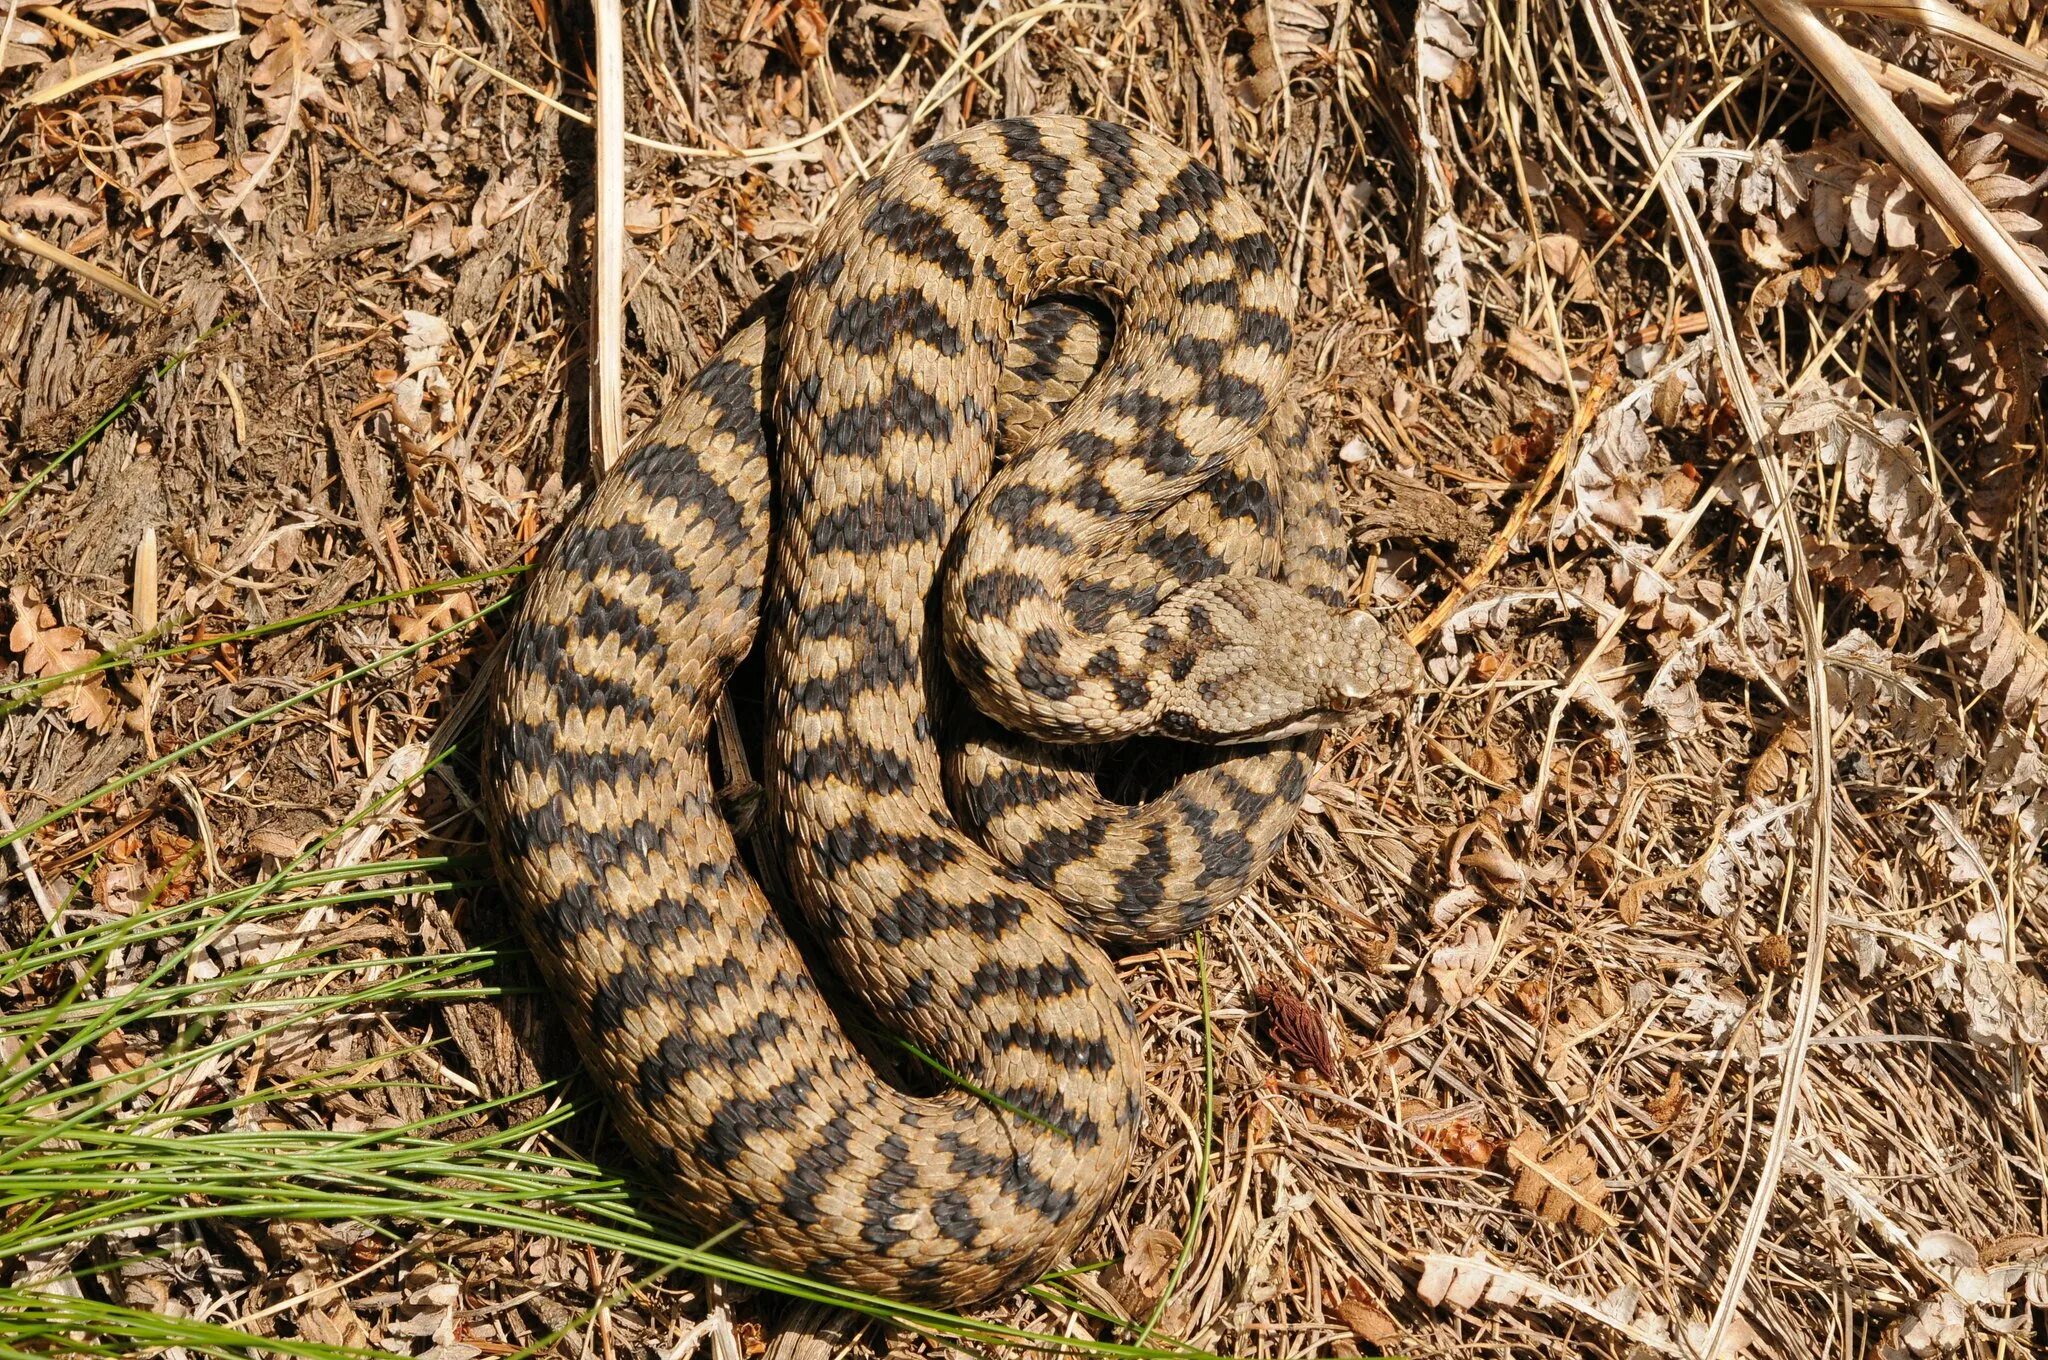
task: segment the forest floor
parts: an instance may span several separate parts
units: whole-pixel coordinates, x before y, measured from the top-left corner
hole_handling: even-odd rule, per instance
[[[2010,1356],[2048,1348],[2048,997],[2044,984],[2043,529],[2037,332],[1801,66],[1739,6],[1302,0],[863,4],[814,0],[652,0],[627,12],[626,438],[643,430],[754,299],[801,259],[814,225],[848,184],[935,136],[985,117],[1070,110],[1128,121],[1182,143],[1262,207],[1300,285],[1295,380],[1337,465],[1365,598],[1419,640],[1430,678],[1402,719],[1328,744],[1301,824],[1268,877],[1194,940],[1120,959],[1148,1045],[1151,1125],[1122,1197],[1066,1274],[968,1321],[894,1314],[855,1334],[863,1354],[1024,1344],[1014,1332],[1236,1356]],[[0,1353],[488,1356],[752,1356],[774,1335],[788,1283],[690,1252],[649,1209],[506,924],[477,823],[475,687],[526,565],[590,483],[593,73],[587,12],[490,0],[11,0],[0,9],[0,857],[0,1310],[22,1328]],[[1908,117],[2038,261],[2048,126],[2025,66],[1857,16],[1841,28],[1890,78]],[[2027,0],[1973,10],[2025,46],[2040,37]],[[1719,287],[1702,290],[1683,243],[1696,221]],[[1741,341],[1732,372],[1710,339],[1724,322]]]

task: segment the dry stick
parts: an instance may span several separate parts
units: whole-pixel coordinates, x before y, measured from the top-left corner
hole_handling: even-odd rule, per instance
[[[1812,747],[1811,835],[1806,953],[1798,1002],[1787,1041],[1772,1133],[1758,1181],[1701,1354],[1717,1355],[1739,1308],[1784,1165],[1818,1010],[1825,962],[1832,847],[1833,753],[1826,692],[1826,661],[1819,604],[1795,516],[1790,476],[1763,416],[1761,403],[1744,362],[1732,312],[1705,234],[1677,176],[1662,171],[1658,181],[1708,317],[1721,368],[1775,511],[1803,645]],[[1664,164],[1667,146],[1650,114],[1649,100],[1609,0],[1589,0],[1583,8],[1647,161]],[[1749,0],[1755,9],[1783,9],[1778,0]]]
[[[1759,20],[1814,70],[1865,133],[1874,140],[1987,269],[1994,273],[2038,327],[2048,331],[2048,280],[2026,260],[2014,239],[1906,118],[1858,56],[1856,50],[1800,0],[1748,0]]]
[[[46,922],[54,933],[62,933],[58,929],[58,915],[55,903],[51,899],[39,874],[25,838],[13,840],[13,850],[20,872]],[[17,829],[4,799],[0,799],[0,832],[13,838]]]
[[[1424,620],[1410,629],[1406,636],[1411,645],[1419,646],[1448,621],[1480,584],[1507,555],[1533,511],[1544,500],[1562,472],[1576,457],[1582,438],[1603,409],[1617,375],[1605,365],[1596,371],[1566,435],[1559,440],[1539,478],[1518,504],[1508,520],[1471,569]]]
[[[596,57],[595,92],[596,212],[594,262],[595,299],[591,441],[596,469],[606,472],[623,457],[622,392],[625,179],[624,126],[625,82],[620,0],[593,0]]]
[[[93,40],[120,46],[134,52],[147,51],[144,45],[123,36],[105,31],[81,19],[54,5],[38,4],[29,6],[29,13]],[[4,52],[6,43],[0,41],[0,52]]]

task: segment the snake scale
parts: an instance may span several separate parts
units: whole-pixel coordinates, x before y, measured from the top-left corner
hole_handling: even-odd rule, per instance
[[[904,159],[840,199],[775,314],[756,315],[689,382],[648,441],[597,485],[536,571],[501,658],[484,786],[493,842],[520,921],[630,1144],[683,1214],[708,1230],[743,1224],[739,1242],[754,1260],[877,1293],[956,1305],[1030,1280],[1085,1232],[1126,1175],[1141,1126],[1144,1067],[1129,1004],[1094,935],[1157,939],[1184,929],[1255,876],[1297,811],[1317,733],[1413,684],[1415,654],[1342,597],[1346,556],[1329,478],[1283,390],[1293,291],[1259,218],[1208,169],[1151,135],[1073,116],[982,123]],[[722,813],[708,743],[718,695],[767,622],[766,806],[779,863],[822,954],[873,1019],[964,1080],[926,1097],[891,1084],[842,1025],[740,854]],[[1103,797],[1077,744],[1149,734],[1206,744],[1180,785],[1133,807]],[[1094,364],[1086,310],[1040,300],[1076,297],[1110,313],[1112,337]],[[964,724],[972,735],[948,757],[940,735]]]

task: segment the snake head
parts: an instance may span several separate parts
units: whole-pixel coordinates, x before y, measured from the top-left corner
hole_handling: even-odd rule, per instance
[[[1212,745],[1265,742],[1324,730],[1395,707],[1421,678],[1421,661],[1413,648],[1368,611],[1334,609],[1281,584],[1254,578],[1213,578],[1189,589],[1180,614],[1199,612],[1210,635],[1210,650],[1200,656],[1160,724],[1165,734]]]
[[[1420,682],[1423,674],[1420,656],[1406,640],[1391,632],[1377,617],[1361,609],[1340,615],[1340,627],[1347,664],[1336,669],[1333,682],[1332,705],[1353,713],[1361,709],[1382,710],[1408,697]]]

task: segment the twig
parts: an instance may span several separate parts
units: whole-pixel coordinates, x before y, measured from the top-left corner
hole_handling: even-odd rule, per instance
[[[11,847],[20,872],[47,925],[56,933],[61,933],[58,929],[58,913],[37,870],[25,839],[16,837],[17,830],[4,799],[0,797],[0,832],[11,838]]]
[[[1520,499],[1506,524],[1487,546],[1476,563],[1422,622],[1409,629],[1406,640],[1418,647],[1450,619],[1491,572],[1504,560],[1536,507],[1543,502],[1557,479],[1575,458],[1584,435],[1606,405],[1606,399],[1617,377],[1611,367],[1603,366],[1595,370],[1588,390],[1581,400],[1568,432],[1559,439],[1546,466],[1529,492]]]
[[[622,396],[625,156],[624,147],[626,94],[620,0],[593,0],[596,57],[595,84],[596,195],[594,267],[595,305],[592,364],[592,447],[596,468],[607,471],[623,458]]]
[[[132,52],[146,51],[145,46],[121,35],[108,32],[51,4],[29,5],[29,13],[96,41],[104,42],[125,48]],[[4,52],[5,43],[0,41],[0,52]]]
[[[1776,517],[1803,648],[1811,740],[1810,849],[1807,935],[1799,998],[1788,1034],[1771,1138],[1714,1315],[1698,1352],[1709,1357],[1718,1354],[1740,1308],[1791,1141],[1800,1090],[1818,1012],[1826,954],[1832,843],[1833,759],[1826,684],[1826,660],[1820,610],[1793,503],[1791,481],[1743,359],[1733,315],[1704,231],[1677,177],[1665,171],[1658,181],[1709,321],[1720,365],[1745,433],[1751,443]],[[1667,147],[1651,115],[1649,99],[1609,0],[1589,0],[1583,8],[1636,138],[1649,162],[1663,165]],[[1787,9],[1781,0],[1749,0],[1758,11]],[[1850,61],[1840,63],[1868,81],[1862,66]],[[1902,122],[1895,107],[1880,94],[1877,101]]]

